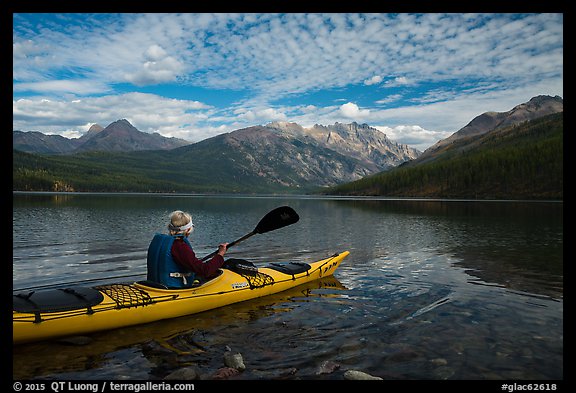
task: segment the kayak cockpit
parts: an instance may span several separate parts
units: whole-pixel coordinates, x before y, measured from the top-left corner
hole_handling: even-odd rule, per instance
[[[209,278],[205,278],[197,276],[193,283],[189,286],[184,288],[173,288],[161,283],[155,281],[149,280],[145,280],[137,281],[134,285],[150,288],[163,290],[176,291],[188,291],[192,289],[196,289],[207,284],[215,281],[222,276],[223,272],[220,268],[215,276]]]
[[[149,280],[143,280],[136,282],[136,284],[144,286],[151,288],[175,291],[182,290],[188,290],[197,288],[217,278],[222,275],[222,271],[220,269],[215,276],[209,279],[198,277],[193,282],[189,287],[181,288],[173,288],[161,283],[155,281]]]
[[[271,263],[264,267],[272,269],[288,275],[293,275],[306,272],[311,269],[310,265],[306,263],[292,262],[288,262],[286,263]]]
[[[308,263],[290,262],[280,262],[278,263],[270,263],[266,265],[261,268],[267,268],[289,275],[293,275],[306,272],[312,268]],[[225,262],[224,267],[240,274],[252,271],[256,272],[260,270],[250,261],[241,259],[230,259]]]

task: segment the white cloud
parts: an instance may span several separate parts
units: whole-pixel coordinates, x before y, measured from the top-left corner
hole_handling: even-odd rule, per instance
[[[380,75],[376,75],[368,79],[364,80],[364,84],[368,86],[371,85],[373,85],[381,83],[383,79]]]
[[[448,137],[454,132],[444,131],[437,131],[427,130],[417,125],[400,125],[395,127],[381,126],[372,126],[386,134],[388,138],[396,142],[406,144],[419,150],[423,151],[438,141]]]
[[[154,44],[156,45],[151,45],[144,53],[144,58],[149,61],[156,61],[160,60],[166,56],[166,52],[161,46]]]
[[[417,139],[426,132],[394,129],[400,125],[417,124],[424,130],[456,131],[481,112],[506,110],[539,94],[563,95],[563,15],[550,13],[532,14],[359,14],[337,13],[306,14],[300,13],[274,14],[209,14],[127,13],[120,14],[53,14],[41,18],[28,14],[14,14],[13,33],[14,129],[36,129],[73,132],[89,122],[111,122],[121,118],[133,119],[140,130],[187,136],[190,140],[244,126],[279,120],[295,121],[301,124],[332,124],[336,121],[360,121],[389,127]],[[389,96],[369,102],[364,93],[377,87],[394,88]],[[180,100],[162,97],[155,84],[171,85]],[[324,91],[346,99],[340,107],[334,98],[314,100],[314,94],[324,98]],[[241,92],[232,103],[220,104],[219,96],[226,97],[230,91]],[[125,93],[129,90],[137,92],[142,85],[158,94]],[[400,98],[409,105],[385,107],[389,103],[399,104]],[[202,89],[209,92],[209,98],[197,95]]]
[[[53,134],[68,135],[75,132],[81,133],[85,132],[87,123],[97,123],[104,127],[117,120],[125,118],[141,131],[146,132],[158,132],[167,137],[178,135],[192,141],[198,141],[203,132],[198,131],[202,129],[201,123],[212,114],[213,108],[197,101],[169,99],[151,94],[135,93],[69,100],[60,99],[30,98],[13,100],[13,129],[27,131],[35,130]]]
[[[151,45],[143,54],[144,61],[136,72],[130,72],[125,75],[126,80],[138,86],[142,86],[155,84],[175,81],[178,76],[184,71],[184,65],[172,56],[168,56],[165,50],[158,45]]]
[[[393,87],[402,86],[413,85],[414,83],[407,78],[402,76],[403,77],[395,77],[394,79],[386,81],[383,85],[385,87]]]
[[[360,109],[355,103],[349,102],[348,103],[341,105],[339,109],[341,114],[347,118],[356,120],[360,120],[364,119],[370,115],[370,111],[367,109]]]
[[[121,19],[116,23],[99,23],[96,16],[89,17],[88,27],[45,26],[40,36],[22,28],[16,29],[14,35],[14,68],[23,82],[33,82],[32,77],[63,69],[86,70],[102,83],[111,84],[128,81],[140,85],[174,81],[178,77],[191,83],[210,88],[246,88],[263,95],[277,97],[316,89],[342,87],[360,80],[369,86],[391,77],[383,86],[402,86],[419,81],[441,81],[447,78],[488,77],[506,77],[521,79],[536,73],[562,72],[562,14],[533,14],[515,18],[502,14],[369,14],[365,15],[341,13],[331,14],[121,14],[113,17]],[[100,18],[113,18],[105,14]]]
[[[258,124],[264,124],[273,121],[283,121],[287,120],[286,114],[273,108],[269,108],[249,109],[240,108],[235,110],[234,113],[237,116],[234,120],[235,124],[239,124],[239,122],[249,122],[253,125]]]
[[[401,94],[393,94],[381,99],[374,102],[377,104],[386,104],[397,101],[403,97]]]
[[[97,81],[87,80],[77,80],[70,79],[66,80],[52,80],[24,83],[15,83],[13,86],[13,91],[18,92],[25,92],[30,91],[44,93],[70,93],[84,95],[107,92],[111,90],[110,87]]]
[[[304,113],[315,113],[315,112],[318,108],[314,105],[307,105],[303,107],[302,106],[301,111]]]

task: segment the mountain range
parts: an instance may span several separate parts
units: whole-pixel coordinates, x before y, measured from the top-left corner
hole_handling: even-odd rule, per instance
[[[62,137],[45,139],[42,145],[25,145],[33,154],[25,153],[15,141],[13,161],[13,190],[38,190],[168,192],[297,193],[312,192],[320,188],[336,193],[348,193],[344,188],[336,189],[332,187],[350,182],[355,184],[369,178],[373,182],[383,174],[395,172],[411,178],[405,170],[411,168],[421,168],[437,161],[450,166],[449,157],[477,157],[484,143],[496,151],[506,136],[507,140],[525,132],[525,125],[553,114],[563,113],[563,102],[561,97],[538,96],[505,112],[486,112],[473,119],[470,123],[446,139],[438,142],[423,153],[388,139],[385,134],[365,124],[352,124],[315,125],[307,129],[295,123],[278,122],[236,130],[195,143],[190,143],[174,148],[138,150],[150,145],[134,143],[144,135],[125,120],[120,120],[103,129],[96,127],[83,136],[86,140],[70,151]],[[373,184],[368,191],[354,186],[353,194],[383,194],[412,196],[426,195],[441,196],[446,187],[429,186],[438,192],[425,194],[415,186],[400,194],[395,194],[387,187],[385,192]],[[524,151],[519,154],[517,150],[505,153],[524,162],[533,159],[522,155],[540,154]],[[562,135],[561,117],[547,123],[556,133]],[[543,133],[531,135],[523,144],[540,143]],[[497,169],[492,169],[492,178],[498,179]],[[442,179],[451,179],[449,172],[444,172]],[[37,154],[41,148],[52,153]],[[475,183],[474,177],[468,173],[469,182]],[[55,149],[56,142],[61,143],[59,150]]]
[[[406,145],[399,144],[388,139],[384,133],[365,124],[352,124],[316,125],[311,128],[305,128],[295,123],[271,123],[265,126],[254,126],[219,135],[196,143],[188,143],[184,145],[183,141],[140,132],[126,120],[119,120],[104,128],[92,128],[70,148],[70,141],[58,136],[39,136],[35,132],[31,138],[24,132],[14,132],[14,149],[30,153],[69,155],[71,159],[88,152],[111,153],[142,153],[130,155],[130,169],[146,168],[149,173],[142,173],[143,176],[150,176],[150,169],[146,163],[151,155],[144,152],[154,150],[168,162],[176,157],[191,170],[180,176],[186,177],[191,173],[196,173],[196,168],[202,168],[202,173],[218,173],[215,169],[219,168],[221,178],[228,184],[236,183],[249,184],[255,187],[262,182],[262,187],[304,189],[310,189],[317,186],[331,186],[342,182],[356,180],[364,176],[385,170],[417,157],[421,152]],[[182,173],[181,167],[176,166],[173,173]],[[198,179],[190,179],[190,183],[199,184]],[[242,185],[244,192],[249,191]],[[108,157],[112,161],[118,158]]]
[[[13,131],[13,148],[25,152],[47,154],[72,154],[91,151],[125,152],[147,150],[167,150],[190,144],[190,142],[182,139],[164,137],[157,133],[151,134],[139,131],[126,119],[122,119],[109,124],[106,129],[97,124],[92,125],[88,131],[79,138],[67,138],[57,135],[49,135],[36,131]]]

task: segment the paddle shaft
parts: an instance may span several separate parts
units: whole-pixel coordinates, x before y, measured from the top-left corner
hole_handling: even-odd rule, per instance
[[[232,242],[227,244],[227,249],[247,239],[257,233],[253,231]],[[217,250],[208,255],[200,260],[205,261],[211,258],[217,254],[219,250]]]
[[[291,208],[287,206],[281,206],[267,213],[260,221],[254,230],[238,239],[228,244],[226,248],[229,248],[240,242],[245,240],[255,234],[260,234],[275,230],[296,223],[299,219],[298,214]],[[201,261],[205,261],[211,258],[219,252],[217,250],[201,259]]]

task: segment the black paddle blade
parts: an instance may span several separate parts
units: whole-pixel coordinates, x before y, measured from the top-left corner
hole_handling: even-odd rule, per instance
[[[256,227],[254,233],[262,234],[267,232],[281,228],[298,222],[299,218],[298,214],[289,206],[281,206],[271,211],[263,217]]]
[[[247,239],[255,234],[260,234],[275,230],[295,223],[299,220],[298,214],[291,208],[287,206],[282,206],[271,211],[263,217],[253,231],[234,241],[228,244],[228,249],[238,243]],[[218,251],[216,251],[202,258],[202,261],[206,261],[216,255]]]

